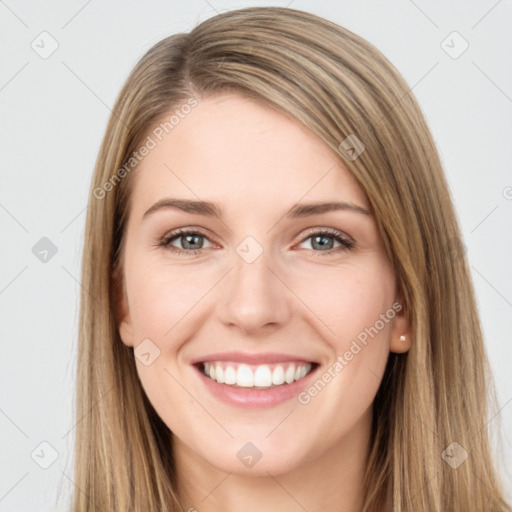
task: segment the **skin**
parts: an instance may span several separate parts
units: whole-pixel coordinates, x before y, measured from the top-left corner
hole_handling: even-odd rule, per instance
[[[369,445],[372,403],[380,385],[390,351],[400,353],[410,349],[410,328],[402,311],[386,324],[307,405],[294,398],[271,408],[245,409],[223,403],[207,392],[191,360],[216,352],[235,350],[253,353],[276,352],[295,354],[320,363],[319,377],[345,352],[356,337],[398,301],[394,271],[387,256],[373,216],[348,210],[334,211],[303,218],[285,219],[283,214],[297,202],[343,201],[369,209],[367,198],[335,152],[296,121],[277,111],[240,95],[225,93],[205,98],[143,159],[136,171],[123,260],[124,295],[119,305],[119,331],[124,344],[135,348],[148,337],[161,353],[148,367],[136,358],[138,375],[149,400],[171,431],[170,442],[178,473],[178,492],[185,510],[218,511],[359,511],[362,503],[362,482]],[[223,209],[223,219],[184,212],[174,208],[161,209],[143,218],[144,213],[159,200],[168,196],[213,202]],[[197,229],[206,236],[190,241],[203,249],[196,255],[172,253],[171,247],[191,251],[187,237],[176,237],[169,248],[158,245],[161,238],[182,226]],[[335,252],[341,243],[327,234],[327,249],[315,244],[315,228],[333,228],[356,243],[353,248]],[[264,251],[250,264],[237,254],[236,248],[250,234]],[[248,441],[255,445],[263,456],[251,469],[242,464],[236,454]]]

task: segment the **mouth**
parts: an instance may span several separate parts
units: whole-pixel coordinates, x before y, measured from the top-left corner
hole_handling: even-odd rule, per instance
[[[207,395],[218,401],[233,407],[245,408],[251,410],[270,408],[286,403],[297,398],[300,393],[311,384],[320,370],[321,363],[313,360],[306,356],[302,357],[292,353],[263,352],[257,353],[234,351],[225,351],[200,357],[190,362],[199,378],[201,392],[206,391]]]
[[[315,362],[293,361],[270,364],[263,364],[257,365],[226,361],[210,361],[208,362],[200,362],[195,365],[198,370],[205,376],[216,383],[225,385],[234,388],[238,388],[260,390],[264,390],[285,387],[303,379],[316,369],[319,365]]]

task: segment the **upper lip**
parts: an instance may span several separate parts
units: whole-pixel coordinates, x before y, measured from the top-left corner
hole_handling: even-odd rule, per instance
[[[247,353],[232,351],[230,352],[222,352],[206,355],[195,359],[191,361],[191,364],[196,364],[204,362],[224,361],[228,361],[252,364],[267,364],[284,362],[297,361],[308,363],[316,362],[311,359],[301,357],[293,354],[277,353]]]

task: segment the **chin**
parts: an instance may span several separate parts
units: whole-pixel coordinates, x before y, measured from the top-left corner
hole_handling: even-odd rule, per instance
[[[236,439],[224,444],[224,446],[218,445],[218,449],[199,453],[209,464],[224,472],[247,476],[261,476],[268,477],[269,473],[274,476],[292,471],[301,465],[307,459],[298,453],[298,448],[292,444],[278,446],[269,440],[256,441],[249,441],[247,437],[242,440]]]

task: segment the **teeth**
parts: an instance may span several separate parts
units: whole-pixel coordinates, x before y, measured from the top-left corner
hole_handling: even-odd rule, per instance
[[[285,381],[285,376],[283,366],[279,365],[273,370],[272,375],[272,384],[276,385],[280,385],[284,383]]]
[[[312,365],[309,363],[305,364],[287,363],[275,365],[260,365],[252,367],[246,364],[241,364],[237,366],[229,363],[213,362],[209,363],[203,363],[203,372],[212,379],[219,383],[241,387],[252,388],[250,387],[265,388],[281,385],[285,383],[290,384],[293,382],[305,377],[311,371]]]
[[[268,387],[272,385],[272,374],[268,366],[258,366],[254,374],[254,383],[259,387]]]
[[[294,381],[295,373],[295,367],[294,365],[290,365],[287,369],[285,373],[285,382],[289,384],[293,382]]]
[[[227,366],[225,370],[224,379],[224,383],[230,385],[236,384],[237,382],[237,374],[234,368],[230,366]]]
[[[238,367],[237,376],[237,385],[243,387],[254,387],[254,375],[252,371],[249,366],[242,364]]]

